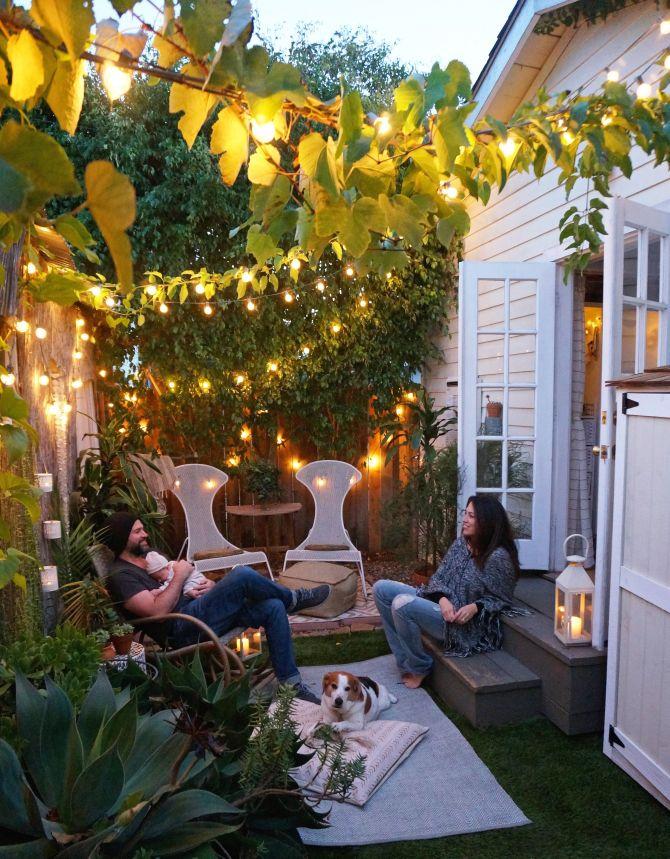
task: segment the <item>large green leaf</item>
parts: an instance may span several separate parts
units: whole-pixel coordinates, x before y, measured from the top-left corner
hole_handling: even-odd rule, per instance
[[[13,387],[9,386],[3,386],[0,396],[0,418],[8,417],[15,421],[22,421],[28,419],[29,409],[27,402],[17,394]]]
[[[135,218],[135,191],[129,179],[117,170],[109,161],[93,161],[88,164],[85,171],[85,181],[87,192],[87,204],[110,250],[122,288],[129,289],[132,284],[132,262],[130,241],[125,231],[131,226]]]
[[[224,184],[231,186],[235,183],[242,165],[247,161],[249,149],[249,138],[246,126],[236,110],[232,107],[227,107],[220,111],[212,129],[210,144],[211,151],[215,154],[221,154],[219,161],[219,166]]]
[[[39,520],[41,511],[39,501],[42,493],[38,488],[31,485],[25,478],[19,477],[9,472],[0,472],[0,494],[22,505],[26,510],[32,521],[35,522]],[[8,550],[8,554],[13,551],[15,550]]]
[[[247,252],[253,255],[259,265],[264,263],[270,258],[281,252],[273,238],[258,225],[254,225],[249,230],[247,234]]]
[[[114,713],[106,723],[100,736],[101,751],[108,747],[115,746],[122,761],[125,761],[133,747],[137,725],[137,708],[135,699],[131,698],[127,703]]]
[[[217,97],[190,86],[174,83],[170,89],[169,104],[169,112],[174,113],[183,113],[183,116],[179,119],[178,126],[190,150],[203,124],[218,101]],[[186,74],[199,74],[199,70],[189,64],[182,71]]]
[[[320,134],[314,132],[303,137],[299,144],[298,151],[301,169],[308,178],[317,182],[333,197],[337,197],[339,191],[337,179],[337,173],[335,161],[335,145],[332,139],[325,140]]]
[[[278,166],[280,158],[278,150],[273,145],[265,145],[262,150],[258,149],[251,157],[249,161],[248,174],[249,181],[254,185],[269,186],[273,184],[278,174]]]
[[[75,133],[83,104],[84,92],[85,62],[83,60],[67,61],[60,60],[57,64],[53,77],[46,96],[47,102],[57,119],[62,129],[71,135]]]
[[[170,781],[174,765],[184,752],[189,748],[191,741],[188,736],[181,734],[173,734],[150,755],[144,761],[133,773],[129,773],[126,783],[125,791],[127,794],[136,793],[143,799],[149,799],[157,790]]]
[[[85,757],[87,758],[93,745],[105,722],[113,715],[116,710],[115,696],[106,672],[100,672],[85,698],[80,711],[77,723],[78,730],[81,738]]]
[[[229,0],[181,0],[180,6],[181,22],[185,34],[196,55],[203,56],[209,54],[221,37],[224,29],[223,21],[229,17],[231,10],[231,6]]]
[[[240,828],[241,824],[231,825],[205,821],[184,824],[171,830],[164,836],[142,842],[145,848],[161,856],[168,856],[178,854],[191,855],[191,851],[199,846],[236,831]]]
[[[425,114],[425,106],[424,89],[420,81],[413,76],[400,83],[394,92],[394,96],[397,112],[404,114],[403,130],[406,134],[414,131],[422,124]]]
[[[33,0],[29,14],[41,25],[43,33],[53,45],[58,46],[63,43],[72,61],[79,58],[87,43],[94,23],[93,4],[87,0]]]
[[[174,733],[174,716],[172,711],[163,711],[140,718],[133,748],[125,763],[125,769],[128,777],[144,766],[146,762],[160,746],[166,742]]]
[[[27,433],[22,428],[8,424],[0,424],[0,439],[6,451],[10,463],[16,462],[27,452],[29,444],[29,438]]]
[[[22,743],[22,756],[27,769],[37,788],[38,793],[42,795],[42,786],[46,779],[43,771],[44,767],[41,757],[39,743],[40,733],[46,707],[46,700],[21,672],[17,672],[15,677],[16,717],[18,733]]]
[[[75,272],[61,271],[55,269],[48,272],[44,279],[31,281],[29,288],[34,300],[38,302],[53,302],[61,306],[71,306],[78,300],[83,289],[87,286]]]
[[[7,54],[12,67],[12,80],[10,90],[10,97],[17,102],[22,102],[32,97],[44,80],[44,66],[41,52],[36,41],[30,32],[24,29],[18,34],[11,35],[7,42]]]
[[[124,786],[124,771],[122,761],[115,746],[108,749],[81,772],[72,789],[71,806],[71,825],[78,831],[86,830],[102,819],[116,803]]]
[[[224,799],[210,792],[202,790],[188,790],[169,797],[150,813],[143,828],[143,840],[161,836],[173,829],[198,818],[216,814],[237,815],[241,813],[239,809]]]
[[[25,782],[22,769],[15,752],[5,740],[0,739],[0,827],[27,835],[42,835],[43,831],[39,825],[39,814],[35,800],[33,796]],[[31,803],[31,811],[26,806],[26,800]]]
[[[54,843],[52,839],[40,838],[42,839],[26,842],[0,846],[0,857],[8,857],[8,859],[49,859],[54,856]]]
[[[352,91],[343,97],[340,111],[339,124],[341,139],[344,144],[348,144],[359,138],[363,125],[363,119],[364,113],[360,95],[357,91]]]
[[[425,220],[425,216],[416,204],[409,198],[403,195],[396,195],[390,198],[383,194],[378,197],[379,205],[384,214],[388,226],[412,246],[416,248],[421,247],[423,236],[423,224]]]
[[[2,159],[0,159],[0,188],[2,192],[0,195],[0,211],[8,213],[13,213],[21,210],[26,200],[26,197],[29,187],[28,179]]]
[[[467,147],[470,143],[465,127],[465,113],[457,108],[447,107],[440,114],[435,127],[433,139],[438,159],[439,168],[441,172],[452,172],[455,159],[458,155],[462,146]]]
[[[42,778],[40,790],[41,798],[50,807],[56,807],[61,803],[64,784],[71,764],[72,748],[75,742],[80,742],[76,730],[73,707],[65,692],[48,677],[45,678],[46,704],[39,734],[31,738],[30,742],[39,744]]]

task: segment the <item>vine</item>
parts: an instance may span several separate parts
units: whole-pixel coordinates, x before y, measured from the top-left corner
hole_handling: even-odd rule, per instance
[[[541,35],[551,35],[559,26],[572,27],[577,27],[581,19],[589,25],[593,25],[599,21],[604,21],[614,13],[630,6],[638,5],[645,0],[578,0],[580,1],[554,10],[543,13],[535,27],[534,32]],[[656,0],[656,6],[670,8],[670,3]]]

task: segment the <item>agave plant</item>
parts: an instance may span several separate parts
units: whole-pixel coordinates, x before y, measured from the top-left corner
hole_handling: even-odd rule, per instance
[[[236,807],[210,791],[188,788],[190,780],[204,773],[213,762],[212,755],[195,755],[190,737],[174,732],[171,710],[138,717],[136,699],[127,692],[115,694],[105,674],[101,673],[91,688],[76,719],[70,700],[60,687],[47,678],[43,694],[22,675],[16,677],[16,708],[21,750],[19,756],[9,744],[0,740],[0,856],[79,859],[95,856],[131,857],[140,850],[159,856],[188,856],[200,846],[238,830],[240,813]]]

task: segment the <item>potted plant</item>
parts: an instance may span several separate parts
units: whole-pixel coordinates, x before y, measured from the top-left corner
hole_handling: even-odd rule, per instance
[[[109,660],[114,658],[116,654],[116,650],[110,638],[110,633],[104,629],[97,629],[91,634],[100,648],[100,655],[102,660]]]
[[[503,409],[503,404],[498,401],[492,401],[487,394],[486,399],[487,399],[486,408],[487,417],[492,418],[498,418],[502,417]]]
[[[247,489],[263,506],[280,499],[281,493],[279,482],[280,471],[274,463],[267,459],[258,458],[247,461],[243,469]]]
[[[129,623],[118,621],[111,626],[110,630],[111,640],[118,655],[127,656],[130,652],[135,631],[134,627]]]

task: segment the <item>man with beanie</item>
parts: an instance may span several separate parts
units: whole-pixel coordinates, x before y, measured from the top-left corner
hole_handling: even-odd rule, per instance
[[[189,592],[196,595],[192,599],[183,593],[184,583],[193,572],[194,566],[185,560],[172,563],[173,575],[166,588],[149,574],[146,557],[149,551],[148,536],[141,521],[133,512],[117,512],[108,517],[100,539],[112,550],[115,559],[106,580],[106,586],[114,603],[126,618],[133,620],[174,612],[187,614],[204,622],[219,636],[239,626],[265,629],[272,663],[278,682],[294,686],[299,698],[315,703],[321,702],[303,683],[295,661],[287,612],[294,612],[321,604],[330,596],[330,586],[292,591],[264,577],[250,567],[238,566],[216,583],[208,579],[194,585]],[[182,620],[172,620],[163,624],[151,623],[144,627],[153,639],[184,647],[197,641],[199,634],[196,626]]]

